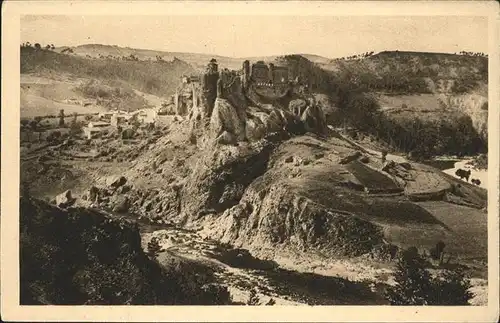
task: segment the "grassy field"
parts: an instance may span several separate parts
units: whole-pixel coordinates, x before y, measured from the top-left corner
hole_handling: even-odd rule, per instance
[[[449,252],[463,261],[472,262],[476,261],[483,262],[487,261],[487,214],[479,210],[463,206],[436,201],[430,201],[417,203],[422,207],[434,215],[434,217],[445,224],[451,231],[439,230],[435,230],[425,226],[401,227],[390,227],[386,232],[391,241],[405,247],[414,246],[428,249],[434,247],[439,240],[443,240],[446,245],[445,251]]]

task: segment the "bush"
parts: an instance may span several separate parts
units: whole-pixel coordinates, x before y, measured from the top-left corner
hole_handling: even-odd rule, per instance
[[[61,137],[61,132],[59,131],[53,131],[46,137],[46,141],[50,143],[54,143],[58,142]]]
[[[158,255],[162,250],[157,237],[153,237],[149,243],[148,244],[147,251],[147,255],[152,259],[156,259]]]
[[[395,276],[396,285],[389,287],[386,293],[386,299],[393,305],[468,305],[468,301],[472,298],[473,294],[467,290],[470,288],[470,283],[462,271],[458,269],[452,270],[446,270],[439,276],[433,278],[426,268],[426,261],[420,257],[416,248],[412,247],[402,252],[398,260]]]
[[[252,289],[250,292],[250,294],[247,302],[246,305],[252,305],[250,306],[259,305],[260,301],[260,299],[257,295],[257,293],[255,289]]]

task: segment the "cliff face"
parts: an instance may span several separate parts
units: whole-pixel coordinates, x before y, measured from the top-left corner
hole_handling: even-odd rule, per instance
[[[20,271],[21,305],[42,304],[76,305],[83,304],[95,305],[186,304],[215,304],[225,300],[217,300],[214,294],[204,287],[208,282],[183,273],[183,269],[166,271],[155,261],[149,259],[142,250],[138,226],[133,222],[112,218],[91,209],[76,208],[65,211],[39,200],[23,197],[20,201]]]
[[[487,95],[483,95],[476,93],[465,94],[455,95],[447,97],[447,105],[469,116],[475,129],[482,138],[488,138],[488,99]]]

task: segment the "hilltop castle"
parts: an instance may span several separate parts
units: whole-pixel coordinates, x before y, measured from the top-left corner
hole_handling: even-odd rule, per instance
[[[195,84],[198,89],[201,87],[201,98],[206,106],[206,115],[210,116],[213,110],[216,98],[226,98],[231,95],[234,91],[245,92],[253,85],[258,93],[264,97],[275,98],[286,92],[290,85],[289,72],[288,68],[283,66],[277,66],[272,63],[267,64],[263,61],[258,61],[252,64],[247,59],[243,62],[241,70],[231,71],[227,69],[219,70],[217,61],[213,57],[210,61],[201,77],[193,76],[182,76],[182,83],[187,84],[194,83],[189,89],[191,89],[193,102],[197,96],[195,88]],[[181,91],[177,90],[174,99],[177,112],[183,114],[187,112],[180,99]]]
[[[267,64],[262,61],[258,61],[250,66],[250,62],[247,60],[243,62],[242,77],[243,83],[245,86],[252,82],[258,85],[266,85],[270,86],[288,84],[289,80],[289,73],[287,67],[280,66],[276,66],[272,63]]]

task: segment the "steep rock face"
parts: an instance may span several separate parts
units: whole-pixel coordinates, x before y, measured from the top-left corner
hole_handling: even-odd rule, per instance
[[[273,148],[273,142],[264,139],[258,142],[237,146],[219,146],[217,150],[208,148],[197,163],[182,190],[182,200],[181,204],[182,216],[187,223],[196,220],[205,214],[220,212],[238,203],[246,188],[252,181],[266,171],[269,155]]]
[[[78,305],[82,304],[97,305],[144,304],[219,304],[215,297],[205,290],[203,286],[208,281],[202,281],[178,272],[164,270],[157,262],[148,258],[142,249],[138,227],[135,222],[114,218],[91,209],[75,208],[63,210],[33,198],[22,197],[20,201],[20,293],[22,305],[43,304]]]
[[[187,214],[192,214],[202,207],[213,207],[211,211],[190,220],[198,224],[204,235],[229,243],[237,247],[247,248],[256,255],[272,258],[281,252],[318,253],[329,257],[356,256],[372,252],[392,240],[386,235],[388,228],[401,227],[410,230],[424,230],[437,236],[448,235],[446,226],[435,216],[420,205],[409,200],[408,196],[433,194],[430,175],[435,174],[435,180],[440,179],[438,171],[405,164],[401,166],[403,174],[395,173],[391,175],[381,169],[384,164],[372,157],[365,163],[356,160],[345,158],[355,154],[357,148],[338,138],[323,139],[310,134],[283,140],[270,152],[266,169],[262,172],[253,172],[251,177],[245,177],[245,181],[237,180],[238,176],[247,176],[241,169],[254,169],[247,158],[239,168],[235,163],[221,167],[222,160],[209,159],[203,168],[196,170],[197,175],[189,179],[199,184],[191,183],[185,194],[196,198],[210,192],[193,205]],[[218,196],[230,196],[233,192],[232,203],[221,204],[216,201]],[[470,191],[459,193],[471,200],[474,196],[473,187],[467,187]],[[411,182],[411,192],[403,191],[402,187]],[[213,175],[207,165],[215,165]],[[234,189],[235,180],[238,184],[238,189]],[[236,153],[239,147],[232,147]],[[450,190],[449,184],[443,189]],[[224,177],[218,177],[221,172]],[[186,201],[192,197],[186,196]]]
[[[215,102],[214,107],[210,121],[210,125],[211,137],[215,139],[225,132],[226,132],[233,136],[236,141],[242,141],[246,139],[245,126],[246,128],[246,116],[239,108],[234,106],[228,101],[224,99],[217,98]]]
[[[309,132],[320,134],[326,134],[327,130],[326,116],[321,107],[315,103],[309,102],[303,99],[296,99],[289,102],[288,110],[298,117],[303,124],[305,130]]]
[[[488,100],[487,96],[476,94],[466,94],[453,96],[448,97],[448,106],[452,107],[461,111],[470,116],[472,120],[473,125],[476,130],[483,138],[487,138],[488,132]]]
[[[328,127],[327,129],[326,119],[325,115],[320,107],[316,105],[312,105],[307,107],[301,116],[301,120],[304,124],[305,129],[310,132],[321,134],[326,134]]]
[[[214,236],[222,241],[241,247],[247,248],[258,254],[273,256],[276,249],[289,249],[311,253],[319,252],[324,255],[331,256],[356,256],[369,252],[377,245],[382,244],[383,235],[380,227],[373,224],[348,215],[333,212],[296,193],[284,183],[278,182],[267,186],[265,182],[270,180],[265,176],[255,181],[247,190],[239,204],[225,211],[221,218],[216,221],[218,228],[211,232]]]

